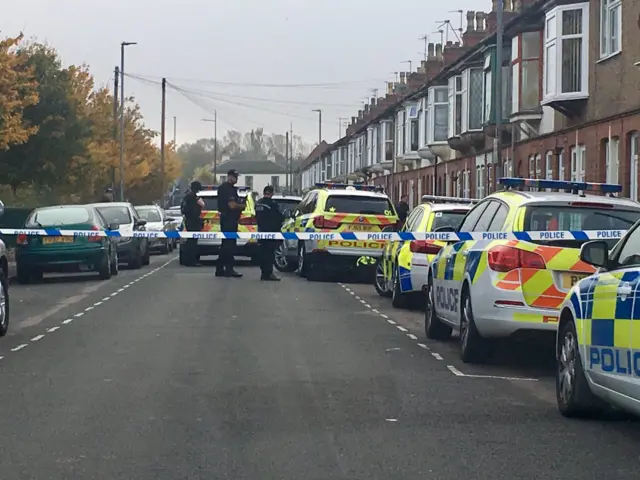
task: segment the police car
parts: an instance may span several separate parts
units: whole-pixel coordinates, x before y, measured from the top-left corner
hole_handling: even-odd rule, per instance
[[[287,227],[292,223],[292,215],[295,211],[302,200],[302,196],[278,194],[274,194],[272,198],[278,206],[280,211],[284,215],[285,219],[283,223],[283,231],[287,231]],[[274,264],[277,269],[282,272],[292,271],[296,269],[297,254],[294,254],[293,258],[290,258],[292,254],[287,255],[283,242],[281,242],[275,252],[274,259]]]
[[[392,305],[397,308],[405,308],[412,300],[420,298],[426,284],[429,265],[437,253],[445,243],[433,240],[415,240],[411,241],[398,240],[388,242],[376,266],[376,275],[374,285],[379,295],[392,298]],[[428,195],[423,195],[422,203],[412,210],[400,232],[427,232],[454,231],[472,206],[478,200]]]
[[[317,183],[315,188],[306,194],[293,214],[290,222],[282,229],[285,232],[335,233],[396,231],[398,227],[398,216],[388,196],[380,191],[379,187],[364,185],[352,185],[333,183]],[[285,240],[282,247],[290,265],[294,265],[299,275],[310,280],[318,280],[324,278],[326,273],[355,269],[363,265],[373,268],[376,258],[381,255],[386,242],[379,240],[356,240],[322,239],[320,234],[318,239],[302,240]]]
[[[595,273],[595,267],[579,259],[580,246],[588,239],[581,231],[601,230],[610,249],[620,239],[618,234],[609,231],[628,230],[640,217],[640,203],[631,200],[599,195],[585,195],[585,190],[611,194],[621,190],[621,185],[614,185],[514,178],[505,178],[498,181],[508,189],[488,196],[469,212],[458,229],[460,233],[477,232],[481,240],[451,241],[437,255],[430,267],[426,290],[425,333],[430,339],[447,339],[455,329],[460,332],[461,357],[464,362],[481,362],[488,352],[490,338],[510,337],[515,334],[556,333],[563,300],[576,282]],[[565,190],[565,192],[529,191],[513,190],[522,187]],[[540,241],[529,238],[527,231],[546,232]],[[508,240],[503,232],[514,232],[521,240]],[[578,231],[576,235],[564,235],[568,231]]]
[[[556,389],[558,408],[567,418],[600,413],[610,404],[640,416],[640,223],[636,223],[615,247],[610,251],[608,241],[596,240],[585,243],[580,252],[581,260],[597,268],[597,273],[577,283],[571,290],[562,307],[556,345],[557,359]]]

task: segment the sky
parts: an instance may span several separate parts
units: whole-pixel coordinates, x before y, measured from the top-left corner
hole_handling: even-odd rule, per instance
[[[377,88],[379,97],[384,95],[387,81],[394,81],[396,71],[408,71],[411,59],[414,71],[424,57],[424,36],[428,34],[430,43],[440,41],[439,24],[448,19],[454,29],[460,28],[460,15],[453,10],[490,11],[491,0],[453,0],[445,2],[430,0],[238,0],[137,0],[101,2],[89,0],[30,0],[12,3],[9,14],[0,17],[0,32],[4,37],[20,33],[56,47],[65,64],[88,64],[99,86],[113,85],[114,67],[120,63],[120,42],[138,42],[125,50],[125,73],[139,78],[125,77],[125,96],[133,95],[140,105],[148,126],[159,131],[161,122],[161,78],[167,78],[167,140],[173,139],[175,116],[177,144],[213,136],[213,123],[202,121],[217,112],[219,138],[228,129],[246,131],[261,127],[268,133],[283,133],[290,129],[309,143],[317,143],[319,137],[317,108],[322,110],[322,138],[331,143],[339,138],[340,118],[351,119]],[[449,40],[456,41],[454,33],[449,33]]]

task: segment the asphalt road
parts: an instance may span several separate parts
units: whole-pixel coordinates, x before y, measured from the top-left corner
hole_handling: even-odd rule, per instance
[[[89,279],[51,280],[36,286],[11,286],[12,318],[11,334],[0,340],[0,479],[27,479],[293,479],[625,479],[636,478],[640,432],[635,420],[569,421],[559,416],[554,403],[552,384],[543,367],[495,365],[470,369],[457,363],[454,344],[427,343],[420,331],[420,313],[395,310],[369,286],[306,282],[288,274],[281,283],[260,283],[257,268],[243,267],[244,279],[215,279],[212,267],[182,268],[170,256],[154,257],[151,266],[103,282]]]

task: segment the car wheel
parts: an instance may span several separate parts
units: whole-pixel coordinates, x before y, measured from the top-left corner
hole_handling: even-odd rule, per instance
[[[119,264],[117,250],[112,252],[112,257],[110,267],[111,275],[114,276],[118,275],[119,271]]]
[[[606,407],[605,403],[595,396],[591,391],[587,381],[579,352],[578,340],[574,321],[571,319],[563,323],[558,334],[556,349],[557,360],[556,377],[556,394],[558,409],[563,416],[570,418],[592,417],[602,413]]]
[[[107,280],[111,278],[111,257],[107,251],[104,257],[100,264],[98,270],[100,280]]]
[[[381,257],[377,259],[375,269],[374,286],[378,294],[383,297],[390,297],[392,294],[391,290],[388,287],[388,283],[385,277],[384,270],[384,258]]]
[[[480,363],[486,358],[486,340],[482,337],[478,331],[474,320],[470,294],[468,287],[463,287],[462,305],[460,317],[460,354],[461,358],[464,363]]]
[[[8,331],[10,314],[9,289],[7,273],[4,269],[0,269],[0,338],[6,335]]]
[[[274,265],[278,271],[283,272],[290,272],[296,269],[295,262],[290,262],[286,255],[286,250],[283,242],[281,242],[277,248],[274,253]]]
[[[131,257],[128,263],[129,268],[134,269],[140,269],[142,265],[142,254],[139,249],[135,249],[137,250],[135,252],[131,254]]]
[[[18,261],[16,268],[16,275],[18,283],[23,284],[27,284],[34,283],[38,281],[42,280],[43,274],[41,271],[29,268],[22,265]]]
[[[144,253],[142,256],[141,263],[146,266],[150,264],[150,249],[148,243],[147,245]]]
[[[303,278],[307,276],[307,266],[306,262],[307,258],[305,246],[302,242],[298,247],[298,262],[296,270],[298,275]]]
[[[425,335],[428,339],[439,340],[448,340],[452,334],[452,328],[443,323],[436,314],[433,281],[432,277],[429,277],[425,294]]]
[[[392,306],[396,308],[406,308],[408,303],[406,295],[401,292],[400,285],[400,277],[399,270],[397,267],[394,271],[393,279],[392,302]]]

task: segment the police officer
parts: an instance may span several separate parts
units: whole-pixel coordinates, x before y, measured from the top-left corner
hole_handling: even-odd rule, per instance
[[[234,169],[227,171],[227,180],[218,187],[218,209],[220,213],[220,227],[222,232],[237,232],[240,218],[246,204],[239,197],[237,188],[234,186],[238,181],[239,173]],[[234,255],[236,247],[236,239],[223,239],[222,243],[215,275],[218,277],[227,277],[239,278],[243,275],[234,269]]]
[[[278,204],[272,198],[274,191],[273,186],[267,185],[263,190],[263,196],[256,204],[256,218],[259,232],[280,232],[284,218],[283,214],[279,210]],[[261,280],[270,281],[281,281],[278,277],[273,274],[274,256],[274,252],[278,244],[277,240],[260,240],[260,258]]]
[[[101,202],[113,202],[114,200],[114,193],[112,188],[108,187],[106,187],[102,197]]]
[[[181,211],[185,218],[185,226],[187,231],[201,231],[203,226],[201,215],[202,209],[204,206],[204,201],[196,195],[202,190],[202,184],[198,181],[193,181],[190,185],[190,190],[185,193],[181,205]],[[184,261],[184,265],[189,266],[196,266],[198,262],[197,245],[197,239],[193,238],[188,238],[184,244],[185,250]]]

